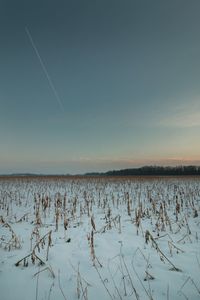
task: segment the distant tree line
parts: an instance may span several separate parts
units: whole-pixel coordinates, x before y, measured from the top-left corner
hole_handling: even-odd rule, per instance
[[[109,171],[105,173],[88,173],[85,175],[98,175],[117,176],[175,176],[200,175],[200,166],[177,166],[173,167],[169,166],[166,167],[162,166],[143,166],[145,167],[116,170]]]

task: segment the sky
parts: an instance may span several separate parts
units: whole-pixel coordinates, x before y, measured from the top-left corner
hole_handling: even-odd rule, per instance
[[[161,165],[200,164],[200,0],[194,0],[85,0],[17,0],[0,0],[0,173],[30,172],[54,174],[79,173],[136,167],[153,164]]]

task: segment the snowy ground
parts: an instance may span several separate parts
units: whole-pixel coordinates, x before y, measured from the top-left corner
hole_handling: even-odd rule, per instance
[[[63,178],[17,178],[0,178],[0,300],[65,299],[128,299],[200,299],[200,178],[194,178]]]

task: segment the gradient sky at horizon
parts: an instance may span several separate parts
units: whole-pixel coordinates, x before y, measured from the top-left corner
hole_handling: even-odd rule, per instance
[[[200,164],[200,0],[151,0],[98,0],[66,0],[0,1],[0,173],[26,172],[49,173],[78,173],[131,167],[152,164],[174,165],[181,164]],[[26,27],[30,33],[38,52],[62,103],[62,108],[59,103],[27,35]]]

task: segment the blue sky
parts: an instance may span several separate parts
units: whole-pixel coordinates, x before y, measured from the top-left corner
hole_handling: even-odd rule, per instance
[[[174,165],[181,164],[200,164],[200,45],[199,33],[200,27],[200,1],[170,0],[141,0],[121,1],[117,0],[85,1],[78,0],[40,1],[8,1],[0,1],[0,36],[1,40],[0,63],[0,173],[23,172],[64,173],[78,173],[131,167],[152,164]],[[48,79],[25,29],[27,27],[31,37],[48,74]]]

